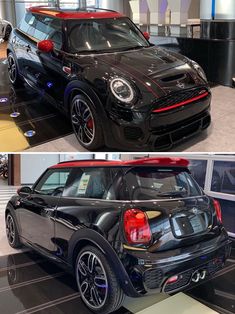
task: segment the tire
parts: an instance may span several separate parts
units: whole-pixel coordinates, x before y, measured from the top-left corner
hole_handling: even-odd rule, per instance
[[[10,52],[8,55],[8,75],[9,79],[13,86],[18,87],[23,85],[23,81],[21,79],[19,75],[18,67],[14,56],[13,53]]]
[[[6,28],[5,35],[3,39],[5,40],[3,41],[8,41],[9,38],[12,30],[12,27],[9,25],[7,25]]]
[[[13,248],[17,248],[21,247],[21,244],[17,227],[14,217],[10,214],[12,213],[7,213],[6,220],[6,229],[7,237],[9,245]]]
[[[95,150],[101,148],[104,144],[103,129],[98,116],[94,108],[94,106],[88,98],[82,95],[76,95],[72,100],[70,114],[72,126],[77,139],[80,144],[85,148],[89,150]]]
[[[77,283],[81,297],[86,306],[93,312],[99,314],[107,314],[112,312],[118,309],[122,306],[124,299],[124,293],[120,286],[116,276],[105,256],[100,250],[92,246],[85,246],[79,253],[77,257],[75,268],[76,276]]]

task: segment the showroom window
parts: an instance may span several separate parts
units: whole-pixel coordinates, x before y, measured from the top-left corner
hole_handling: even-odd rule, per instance
[[[207,166],[207,160],[191,159],[190,160],[189,169],[194,178],[202,189],[206,188],[205,187],[205,183]]]
[[[211,191],[216,192],[235,195],[235,162],[229,161],[215,161],[214,164],[212,177],[211,186]]]
[[[40,194],[51,195],[58,196],[58,194],[54,195],[56,188],[58,191],[59,187],[61,192],[62,192],[68,178],[70,171],[69,169],[53,170],[51,169],[47,171],[43,177],[39,182],[34,189],[35,192]]]
[[[67,183],[63,193],[63,197],[75,197],[82,198],[105,199],[115,199],[115,192],[110,190],[110,188],[116,176],[117,171],[113,170],[110,168],[74,168],[71,172]]]

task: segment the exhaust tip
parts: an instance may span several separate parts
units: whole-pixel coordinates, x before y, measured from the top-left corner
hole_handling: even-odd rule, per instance
[[[191,281],[195,283],[197,283],[201,280],[204,280],[206,276],[207,272],[206,270],[198,270],[197,271],[196,270],[192,276],[192,277]]]

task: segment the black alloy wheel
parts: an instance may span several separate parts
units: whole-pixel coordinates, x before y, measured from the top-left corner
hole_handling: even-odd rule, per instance
[[[82,95],[77,95],[72,99],[71,110],[71,120],[74,132],[80,144],[84,147],[88,149],[97,149],[103,146],[104,144],[102,127],[96,112],[93,107],[92,103],[88,99]]]
[[[17,228],[15,221],[13,217],[9,212],[6,217],[6,233],[9,245],[13,248],[19,248],[21,245]]]
[[[8,73],[9,79],[12,84],[17,87],[18,86],[22,85],[23,82],[22,81],[19,76],[18,71],[17,65],[14,57],[12,53],[9,53],[7,58],[8,60]]]
[[[106,258],[101,251],[91,246],[87,246],[80,252],[77,258],[75,272],[76,270],[76,277],[79,290],[83,301],[90,310],[96,313],[102,314],[106,314],[112,312],[116,310],[123,304],[124,294],[113,271],[110,266]]]

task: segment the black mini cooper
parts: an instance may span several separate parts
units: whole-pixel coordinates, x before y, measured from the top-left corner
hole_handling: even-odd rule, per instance
[[[149,35],[140,31],[130,19],[116,12],[101,10],[72,11],[53,8],[34,7],[29,9],[18,28],[13,30],[7,50],[9,77],[12,84],[18,85],[25,81],[32,87],[36,89],[58,108],[70,117],[76,137],[81,145],[90,150],[95,150],[105,145],[111,148],[134,151],[168,150],[176,143],[206,129],[211,124],[210,109],[211,95],[205,74],[198,64],[177,53],[167,51],[148,43]]]
[[[188,169],[188,161],[184,159],[160,158],[130,161],[77,161],[60,163],[46,170],[32,188],[24,186],[18,190],[18,195],[12,197],[7,205],[5,214],[7,235],[9,243],[14,249],[23,243],[71,270],[75,275],[82,299],[89,309],[97,313],[104,314],[113,311],[121,306],[124,296],[138,297],[151,292],[155,293],[164,292],[170,294],[184,289],[188,286],[210,277],[222,268],[230,253],[230,241],[222,223],[220,206],[217,200],[212,199],[205,194],[194,180]]]

